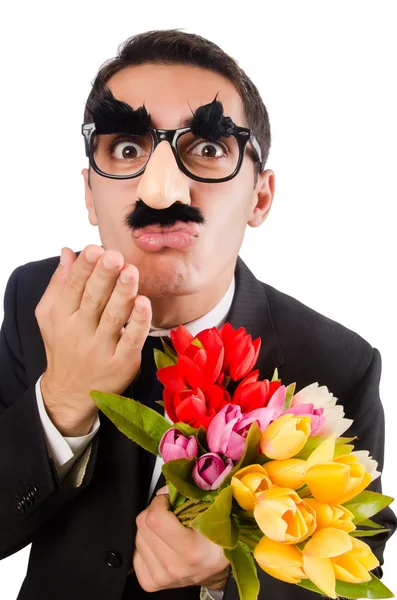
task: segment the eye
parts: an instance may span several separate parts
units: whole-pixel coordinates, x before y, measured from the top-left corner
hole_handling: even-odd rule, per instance
[[[141,157],[144,153],[142,149],[139,144],[128,141],[118,141],[110,148],[110,152],[115,158],[120,160],[133,159]]]
[[[195,145],[189,153],[198,156],[205,158],[221,158],[227,155],[228,153],[227,149],[221,144],[213,142],[206,141],[202,141]]]

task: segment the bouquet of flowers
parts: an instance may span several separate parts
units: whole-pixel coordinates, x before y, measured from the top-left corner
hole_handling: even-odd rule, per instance
[[[253,600],[258,597],[259,583],[256,564],[274,578],[335,598],[339,595],[348,598],[390,598],[395,596],[370,571],[380,564],[368,545],[359,538],[387,531],[370,518],[392,502],[393,498],[364,489],[380,474],[376,469],[377,464],[366,451],[354,451],[353,438],[340,437],[352,423],[326,387],[314,383],[295,393],[296,384],[283,385],[275,369],[272,380],[259,380],[259,370],[254,370],[261,344],[260,337],[253,341],[243,328],[235,329],[227,322],[223,327],[204,330],[194,337],[183,326],[171,331],[172,348],[162,339],[164,351],[154,350],[158,379],[164,384],[163,403],[168,420],[156,411],[132,399],[93,390],[89,393],[97,405],[119,430],[139,445],[164,460],[162,470],[169,488],[171,508],[183,525],[193,528],[221,547],[230,563],[241,600]],[[227,391],[234,381],[234,392]]]

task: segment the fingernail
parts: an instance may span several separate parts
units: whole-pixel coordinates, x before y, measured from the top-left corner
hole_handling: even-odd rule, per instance
[[[129,283],[132,279],[132,275],[125,271],[121,271],[120,274],[120,280],[124,283]]]
[[[140,303],[138,302],[140,301],[136,301],[134,305],[134,306],[138,313],[139,312],[143,312],[144,310],[144,305]]]
[[[87,251],[86,249],[85,255],[87,259],[90,263],[95,263],[98,259],[98,255],[96,251],[92,249],[88,249]]]
[[[66,261],[66,258],[64,250],[66,249],[62,248],[61,253],[60,259],[60,263],[61,265],[65,265]]]

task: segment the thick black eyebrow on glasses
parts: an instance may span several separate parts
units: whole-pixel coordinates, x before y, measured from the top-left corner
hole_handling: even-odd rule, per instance
[[[88,110],[96,126],[96,132],[100,134],[113,133],[129,133],[139,135],[145,135],[151,126],[151,118],[144,105],[135,110],[130,105],[115,98],[109,88],[106,85],[103,91],[94,95],[94,106]],[[225,117],[223,113],[223,104],[217,100],[218,93],[213,101],[192,111],[192,116],[182,122],[181,127],[190,127],[193,133],[210,141],[215,141],[223,137],[227,137],[234,134],[237,127],[230,117]]]
[[[94,104],[92,108],[88,110],[96,127],[96,133],[102,134],[113,133],[129,133],[139,135],[143,135],[147,133],[151,124],[151,119],[144,105],[135,110],[126,103],[116,99],[109,88],[106,85],[103,91],[95,94],[93,98]]]

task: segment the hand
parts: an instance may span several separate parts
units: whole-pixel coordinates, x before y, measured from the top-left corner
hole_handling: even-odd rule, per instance
[[[64,249],[67,264],[58,266],[35,311],[36,316],[44,342],[47,359],[47,368],[41,380],[43,399],[50,417],[63,435],[83,435],[89,431],[98,410],[89,393],[92,389],[118,394],[124,390],[137,374],[141,361],[141,351],[150,328],[152,313],[149,299],[141,295],[136,303],[139,278],[137,267],[124,262],[122,254],[115,250],[107,250],[95,245],[88,245],[78,257],[68,248]],[[131,280],[124,284],[119,277],[120,272],[128,274]],[[113,268],[105,268],[104,258],[109,258],[114,264]],[[93,263],[86,258],[88,250],[93,256]],[[142,312],[138,312],[137,305],[142,307]],[[130,316],[130,322],[124,327]]]
[[[136,519],[137,531],[132,564],[141,587],[149,593],[163,589],[199,585],[205,585],[212,589],[223,588],[226,583],[229,563],[225,557],[221,548],[194,530],[183,526],[175,515],[171,512],[168,497],[163,493],[158,493],[151,503]]]

